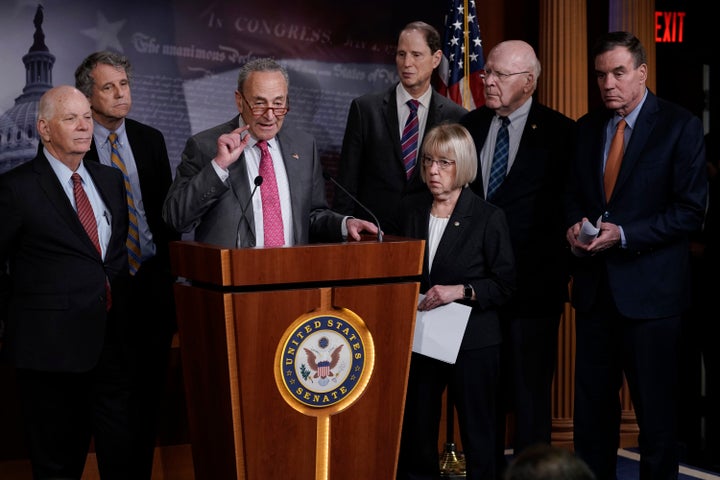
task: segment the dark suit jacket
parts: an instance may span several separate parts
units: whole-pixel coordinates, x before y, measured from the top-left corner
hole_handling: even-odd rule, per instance
[[[378,217],[381,228],[386,234],[400,234],[402,222],[399,211],[403,197],[415,195],[429,195],[429,191],[420,178],[419,168],[415,168],[412,178],[407,181],[400,143],[400,129],[396,104],[396,84],[386,91],[364,95],[353,100],[350,106],[340,157],[338,182]],[[425,131],[442,122],[458,120],[468,111],[433,90]],[[336,189],[333,206],[336,211],[372,221],[371,216],[340,190]]]
[[[180,235],[167,225],[162,218],[162,209],[165,198],[172,182],[172,174],[165,141],[163,134],[155,128],[126,117],[125,122],[126,133],[131,147],[138,171],[142,201],[148,223],[156,248],[157,263],[162,265],[163,270],[169,271],[169,241],[180,240]],[[99,162],[97,147],[93,139],[90,151],[84,156],[85,160]]]
[[[226,184],[222,182],[211,164],[217,150],[217,140],[220,135],[238,128],[239,120],[238,115],[232,120],[190,137],[182,154],[182,159],[164,205],[163,218],[179,232],[191,232],[194,228],[195,240],[221,246],[234,248],[239,234],[241,247],[251,247],[256,245],[253,210],[249,207],[243,216],[242,210],[249,204],[252,191],[248,183],[244,153],[229,169],[230,175]],[[312,241],[342,241],[341,227],[343,216],[329,210],[326,197],[325,182],[315,140],[311,135],[296,129],[285,123],[276,137],[281,149],[287,172],[290,190],[295,244],[306,244]]]
[[[514,289],[515,279],[514,259],[510,243],[509,232],[503,211],[475,195],[469,188],[464,188],[461,194],[438,246],[430,273],[427,248],[425,253],[420,291],[424,293],[433,285],[471,284],[478,298],[469,304],[473,307],[460,349],[474,349],[501,343],[501,333],[497,309],[509,300]],[[432,197],[414,202],[406,200],[403,206],[405,212],[403,234],[413,238],[427,239]]]
[[[680,315],[689,305],[689,235],[699,229],[703,221],[707,192],[703,129],[700,119],[681,107],[659,99],[650,91],[647,98],[639,115],[625,152],[612,197],[606,204],[603,188],[603,147],[605,127],[612,113],[604,109],[587,114],[578,121],[578,143],[572,163],[568,187],[567,226],[571,225],[585,217],[593,222],[602,214],[603,220],[622,226],[627,240],[627,248],[617,247],[595,255],[577,259],[574,263],[572,299],[574,307],[582,312],[593,307],[599,282],[606,274],[617,307],[623,316],[642,319]]]
[[[108,315],[105,304],[106,277],[110,280],[113,298],[112,321],[123,321],[121,310],[126,303],[128,268],[126,244],[128,220],[123,177],[119,170],[90,162],[85,164],[110,214],[112,233],[104,262],[92,243],[44,154],[40,153],[36,158],[0,176],[0,265],[8,261],[10,285],[7,310],[7,329],[3,346],[7,357],[16,367],[49,371],[83,372],[95,367],[104,344]]]
[[[517,289],[512,301],[503,309],[512,315],[535,316],[559,315],[568,297],[569,265],[569,251],[565,236],[566,229],[563,211],[563,193],[571,155],[573,151],[576,125],[573,120],[533,100],[513,165],[491,202],[502,208],[506,215],[515,256],[517,276]],[[460,121],[472,134],[478,153],[478,178],[470,186],[480,197],[485,198],[479,156],[485,142],[495,111],[483,106],[465,115]]]

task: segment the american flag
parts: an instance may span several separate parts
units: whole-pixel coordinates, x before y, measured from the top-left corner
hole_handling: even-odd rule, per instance
[[[471,110],[484,104],[483,90],[484,86],[480,76],[484,68],[484,58],[476,9],[475,0],[450,0],[445,25],[443,51],[443,56],[438,70],[440,78],[439,92],[465,108]]]

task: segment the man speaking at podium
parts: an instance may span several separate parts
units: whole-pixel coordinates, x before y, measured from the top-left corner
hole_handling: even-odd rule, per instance
[[[180,232],[194,231],[194,240],[226,247],[272,247],[321,242],[342,241],[348,237],[359,241],[361,232],[378,233],[378,226],[366,221],[344,216],[329,209],[325,192],[325,182],[315,140],[310,134],[290,127],[282,128],[289,109],[289,77],[286,69],[272,59],[261,58],[247,62],[240,70],[235,98],[239,114],[230,121],[194,135],[187,142],[173,183],[165,200],[163,216],[167,223]]]

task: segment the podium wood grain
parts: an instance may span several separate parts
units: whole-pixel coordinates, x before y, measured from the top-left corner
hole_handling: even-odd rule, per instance
[[[416,279],[422,266],[424,241],[388,238],[383,242],[370,241],[264,249],[223,249],[193,242],[178,242],[171,247],[174,273],[192,282],[175,284],[179,334],[187,401],[195,478],[249,479],[290,478],[301,480],[316,478],[316,417],[300,413],[285,402],[274,379],[274,355],[288,327],[300,316],[319,310],[322,315],[334,307],[349,309],[364,321],[374,343],[375,367],[364,392],[355,402],[330,417],[329,478],[394,478],[395,473],[419,285]]]

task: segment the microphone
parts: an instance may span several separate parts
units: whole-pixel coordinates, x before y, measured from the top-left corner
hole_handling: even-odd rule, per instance
[[[263,177],[259,175],[254,178],[254,186],[248,199],[245,205],[241,211],[241,217],[237,227],[236,236],[236,243],[239,238],[239,231],[244,219],[249,227],[249,222],[246,216],[246,212],[249,207],[256,192],[258,188],[263,182]],[[249,228],[249,231],[252,232],[252,229]]]
[[[379,221],[373,212],[371,211],[364,205],[353,195],[339,183],[330,175],[325,171],[323,169],[323,177],[327,180],[331,181],[335,186],[339,188],[355,203],[359,206],[370,215],[374,222],[378,230],[377,235],[377,242],[383,242],[383,236]]]

